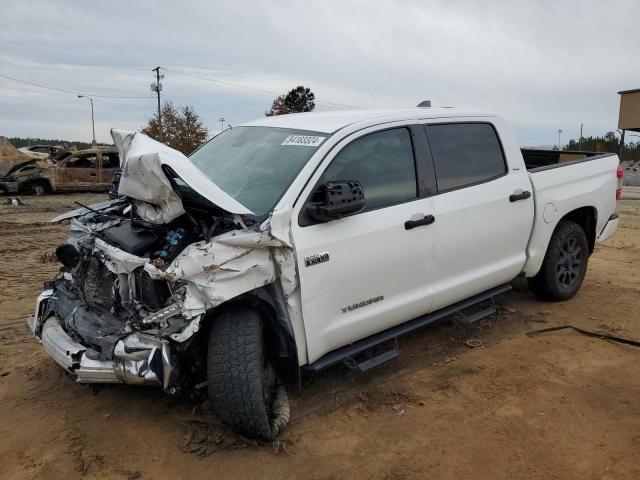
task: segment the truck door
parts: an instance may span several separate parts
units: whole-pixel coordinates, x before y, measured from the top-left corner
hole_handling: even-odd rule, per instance
[[[532,228],[534,209],[531,183],[523,164],[509,168],[502,144],[492,123],[471,122],[458,123],[428,124],[426,128],[433,159],[439,194],[433,196],[435,222],[431,231],[435,245],[434,249],[432,286],[434,299],[432,310],[436,310],[488,289],[510,281],[522,271],[526,258],[526,248]]]
[[[96,190],[98,183],[98,160],[96,152],[88,152],[86,153],[78,153],[59,163],[56,169],[56,190],[78,191],[85,190]]]
[[[99,173],[99,189],[107,191],[110,189],[113,179],[113,173],[120,168],[118,152],[101,152],[101,157]]]
[[[418,196],[415,152],[419,150],[410,126],[381,129],[377,127],[367,129],[344,140],[325,158],[321,167],[301,196],[302,204],[294,209],[292,232],[297,254],[297,263],[301,285],[301,295],[309,362],[313,362],[329,351],[398,324],[427,312],[431,304],[430,283],[433,245],[428,218],[433,209],[430,199]],[[327,181],[354,180],[361,182],[366,200],[365,208],[357,213],[324,223],[313,222],[305,214],[304,208],[318,188]],[[427,144],[422,131],[425,149]]]

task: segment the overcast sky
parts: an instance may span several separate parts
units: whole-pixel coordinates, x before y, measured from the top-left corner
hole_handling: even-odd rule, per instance
[[[379,1],[159,1],[24,1],[0,0],[0,74],[60,89],[97,95],[144,97],[127,99],[95,98],[96,134],[98,141],[110,141],[110,127],[140,129],[153,114],[156,105],[150,91],[154,66],[164,66],[163,96],[178,105],[193,105],[211,131],[218,129],[220,116],[234,125],[263,115],[275,95],[303,83],[315,92],[319,109],[408,107],[430,98],[434,105],[494,111],[512,121],[521,144],[554,144],[561,128],[564,141],[578,137],[580,123],[584,123],[585,137],[616,129],[620,89],[640,88],[640,64],[637,45],[640,1]],[[30,86],[0,77],[0,135],[91,140],[89,102],[72,95]]]

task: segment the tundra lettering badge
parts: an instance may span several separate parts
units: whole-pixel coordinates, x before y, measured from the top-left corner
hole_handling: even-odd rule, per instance
[[[384,300],[384,297],[385,296],[382,295],[372,298],[353,304],[346,307],[341,307],[342,313],[346,313],[362,307],[367,306],[380,301]]]
[[[307,267],[315,265],[320,263],[327,262],[329,261],[330,257],[328,252],[325,252],[321,253],[308,256],[305,257],[305,266]]]

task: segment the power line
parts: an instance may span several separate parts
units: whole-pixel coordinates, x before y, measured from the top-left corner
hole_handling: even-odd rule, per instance
[[[272,97],[278,97],[281,93],[265,90],[237,85],[227,81],[189,74],[164,68],[164,70],[189,78],[210,83],[222,88]],[[0,77],[23,84],[61,93],[77,95],[82,94],[91,96],[96,98],[115,99],[146,99],[153,98],[153,96],[127,96],[105,95],[68,90],[49,86],[24,80],[4,74],[0,73]],[[322,105],[348,109],[361,108],[356,106],[336,103],[332,102],[316,100],[315,103]]]
[[[282,94],[276,92],[249,87],[241,86],[222,80],[188,74],[173,70],[165,69],[166,71],[170,71],[175,74],[194,79],[211,83],[224,88],[233,89],[261,95],[265,95],[271,97],[277,97]],[[316,101],[315,103],[341,108],[352,109],[361,108],[356,106],[341,104],[325,101]]]
[[[154,97],[148,96],[117,96],[109,95],[91,94],[82,92],[66,90],[35,83],[23,80],[3,74],[0,74],[0,77],[20,83],[41,88],[62,93],[77,95],[85,95],[94,97],[98,98],[113,99],[148,99]]]

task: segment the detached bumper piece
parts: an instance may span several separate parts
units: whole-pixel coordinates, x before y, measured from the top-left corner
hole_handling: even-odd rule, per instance
[[[84,383],[122,383],[138,385],[152,385],[161,386],[171,393],[170,381],[173,368],[171,361],[170,349],[168,343],[154,337],[140,333],[132,333],[116,343],[112,360],[99,360],[99,353],[78,343],[67,334],[62,327],[59,319],[52,315],[43,323],[41,338],[44,349],[63,368],[76,377],[77,382]]]

